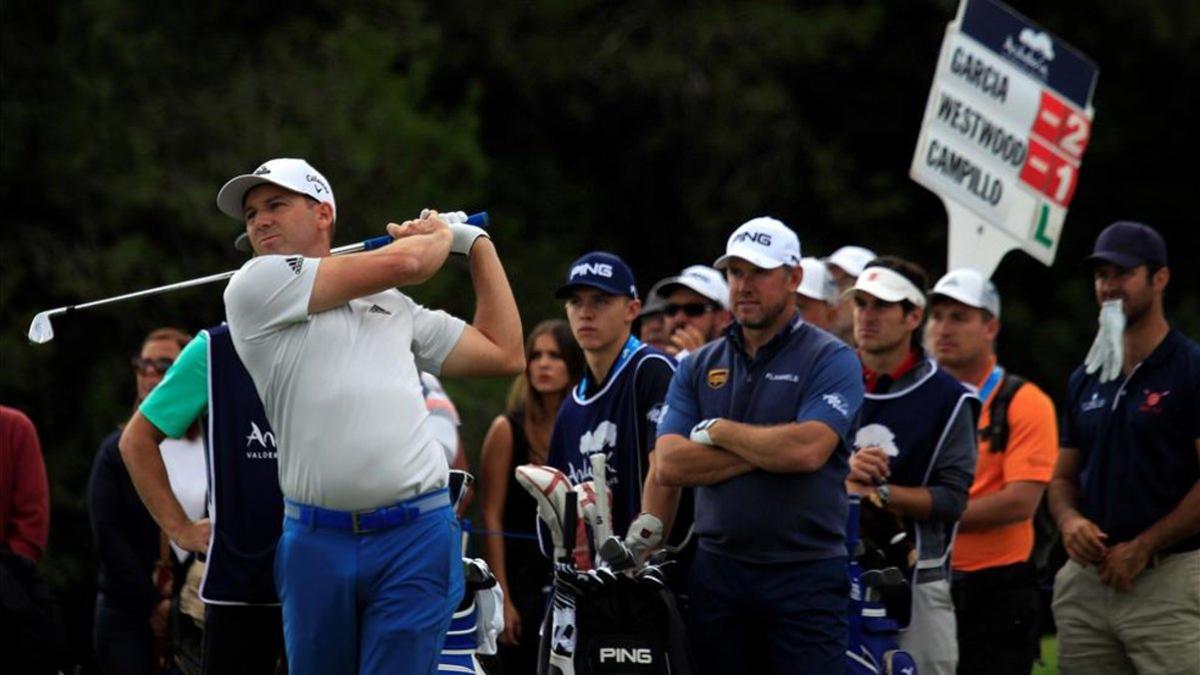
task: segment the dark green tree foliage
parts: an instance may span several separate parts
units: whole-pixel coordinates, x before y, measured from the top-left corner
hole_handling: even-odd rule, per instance
[[[819,255],[851,242],[918,260],[938,276],[945,267],[945,213],[937,199],[906,177],[943,32],[957,3],[940,1],[792,3],[411,2],[182,3],[170,7],[116,0],[51,3],[9,0],[0,5],[0,189],[5,237],[0,256],[0,401],[26,410],[41,430],[53,488],[53,532],[45,568],[68,604],[76,659],[84,659],[94,564],[83,491],[98,440],[129,415],[133,389],[127,361],[148,329],[165,324],[195,330],[221,320],[220,284],[57,319],[55,341],[35,348],[24,337],[36,311],[236,268],[245,259],[230,246],[241,227],[215,210],[215,193],[225,179],[273,156],[306,156],[330,178],[339,200],[338,244],[359,240],[426,207],[488,209],[528,327],[563,310],[551,297],[571,258],[593,247],[614,250],[632,262],[643,288],[688,264],[715,259],[733,227],[754,215],[773,214],[798,229],[806,252]],[[1057,397],[1091,341],[1096,312],[1089,281],[1077,266],[1100,228],[1116,218],[1144,219],[1165,233],[1174,261],[1167,313],[1193,337],[1200,335],[1194,223],[1187,196],[1195,190],[1197,143],[1190,127],[1200,105],[1200,7],[1188,2],[1043,4],[1021,1],[1014,5],[1095,58],[1101,66],[1093,134],[1055,267],[1047,268],[1018,252],[1005,260],[995,276],[1006,303],[1001,358]],[[500,411],[505,382],[447,382],[464,416],[463,434],[473,457],[491,416]],[[421,301],[470,317],[472,302],[464,266],[455,260],[446,272],[414,293]]]

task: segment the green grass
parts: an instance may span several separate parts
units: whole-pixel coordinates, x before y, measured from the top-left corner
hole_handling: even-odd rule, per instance
[[[1057,675],[1058,671],[1057,664],[1057,640],[1055,635],[1050,635],[1043,638],[1041,644],[1041,659],[1040,663],[1035,663],[1034,667],[1032,671],[1032,675]]]

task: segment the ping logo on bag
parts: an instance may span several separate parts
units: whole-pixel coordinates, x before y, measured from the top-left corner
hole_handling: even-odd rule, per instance
[[[602,647],[599,650],[599,663],[604,664],[608,663],[649,665],[654,663],[653,652],[650,648],[636,648]]]

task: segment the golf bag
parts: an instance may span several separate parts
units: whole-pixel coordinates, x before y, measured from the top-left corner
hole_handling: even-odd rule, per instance
[[[542,625],[538,675],[690,675],[694,670],[685,628],[673,594],[664,584],[661,570],[655,565],[644,566],[633,576],[601,570],[581,572],[560,563],[556,568],[553,599]]]
[[[892,616],[908,616],[907,609],[911,600],[907,578],[915,553],[910,555],[912,544],[905,545],[906,536],[903,527],[887,527],[886,513],[871,504],[863,504],[860,497],[851,495],[846,539],[849,556],[848,571],[850,583],[850,609],[847,654],[847,673],[854,675],[917,675],[915,663],[910,654],[899,647],[897,637],[901,626]],[[860,536],[860,518],[865,510],[870,513],[862,520],[872,522],[872,534],[870,538]],[[904,607],[904,614],[896,614],[898,607]]]

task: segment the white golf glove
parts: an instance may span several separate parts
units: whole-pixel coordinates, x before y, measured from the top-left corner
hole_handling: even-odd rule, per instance
[[[1094,341],[1085,359],[1085,368],[1088,375],[1100,371],[1100,382],[1106,382],[1116,379],[1121,373],[1123,362],[1123,336],[1126,320],[1120,299],[1103,301],[1098,321],[1099,328]]]
[[[710,446],[715,445],[709,434],[710,427],[722,418],[711,418],[702,421],[694,426],[690,433],[690,441],[697,443]]]
[[[466,256],[468,255],[476,239],[481,236],[490,237],[486,230],[472,225],[467,224],[468,215],[462,211],[453,211],[451,212],[439,212],[438,216],[449,225],[453,237],[451,248],[451,253]],[[427,218],[433,211],[429,209],[423,209],[420,218]]]

